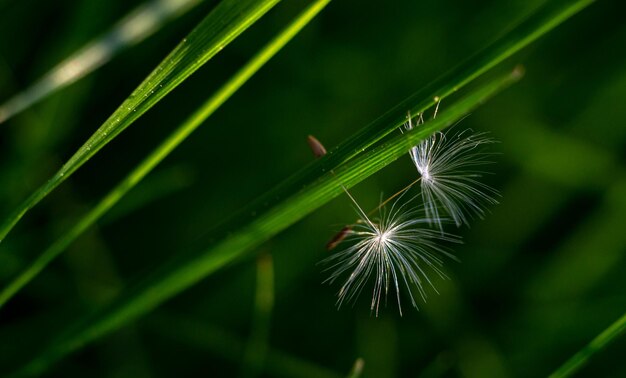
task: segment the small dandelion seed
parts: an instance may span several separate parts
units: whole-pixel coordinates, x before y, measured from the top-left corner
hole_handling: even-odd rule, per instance
[[[402,315],[400,288],[405,287],[413,306],[418,308],[413,292],[415,288],[424,302],[427,297],[426,285],[437,291],[428,274],[434,273],[443,279],[447,278],[442,269],[444,257],[455,258],[437,243],[442,241],[461,242],[458,237],[445,233],[441,233],[425,227],[429,221],[419,215],[424,212],[409,205],[413,199],[400,204],[401,195],[392,205],[388,212],[381,208],[379,218],[369,219],[353,197],[347,192],[361,220],[350,227],[350,232],[345,235],[346,242],[354,242],[350,247],[328,258],[324,262],[331,265],[325,270],[333,270],[326,282],[332,283],[350,273],[339,290],[337,304],[339,308],[345,301],[354,301],[369,281],[370,276],[375,275],[370,310],[378,316],[381,300],[387,298],[390,288],[395,291],[400,313]]]
[[[454,128],[446,132],[437,132],[410,149],[409,154],[421,178],[420,186],[427,218],[441,229],[440,210],[444,211],[453,220],[457,227],[463,224],[468,225],[470,218],[475,217],[483,219],[487,205],[499,203],[496,199],[498,191],[478,180],[487,173],[477,168],[492,163],[488,158],[494,154],[485,151],[482,147],[497,142],[485,132],[475,132],[470,129],[459,131]],[[409,114],[405,129],[409,130],[424,123],[421,113],[414,125]]]

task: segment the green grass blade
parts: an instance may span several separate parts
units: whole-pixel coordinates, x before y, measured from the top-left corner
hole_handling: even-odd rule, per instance
[[[11,216],[0,226],[0,243],[28,210],[38,203],[108,143],[177,86],[272,8],[279,0],[224,0],[173,50],[104,123],[52,177],[17,208]]]
[[[0,105],[0,124],[46,97],[79,80],[104,65],[122,50],[139,43],[157,31],[169,21],[183,14],[199,4],[202,0],[154,0],[141,5],[129,13],[106,34],[90,42],[53,68],[40,79],[22,92],[7,100],[4,104]]]
[[[357,358],[359,359],[356,359],[354,364],[351,370],[347,376],[347,378],[360,378],[362,375],[365,363],[363,359],[361,358]]]
[[[263,372],[267,357],[267,353],[269,348],[269,343],[271,316],[274,304],[274,268],[272,255],[268,253],[261,253],[257,259],[257,272],[255,302],[252,325],[244,358],[241,377],[257,377]]]
[[[595,1],[596,0],[554,0],[546,3],[501,37],[448,72],[420,90],[381,116],[366,127],[359,131],[355,138],[350,138],[338,146],[329,150],[329,154],[324,157],[325,165],[331,166],[344,162],[363,152],[368,147],[376,143],[405,122],[405,118],[408,110],[413,114],[417,114],[430,108],[439,101],[451,95],[478,77],[536,40]],[[280,184],[284,194],[288,193],[301,187],[303,178],[311,174],[318,167],[312,166]],[[258,200],[257,205],[261,207],[263,202]]]
[[[580,369],[594,354],[601,350],[612,341],[623,333],[626,329],[626,314],[625,314],[596,337],[586,346],[568,360],[549,376],[552,378],[561,378],[570,376]]]
[[[67,232],[44,252],[29,266],[7,285],[0,293],[0,308],[22,288],[35,277],[52,261],[68,247],[73,241],[98,220],[146,176],[151,171],[226,101],[269,60],[284,46],[328,4],[331,0],[318,0],[309,7],[275,38],[269,43],[181,125],[171,134],[145,159],[89,212],[76,223],[74,227]]]
[[[317,168],[304,187],[258,214],[243,213],[240,219],[235,219],[229,228],[233,231],[219,237],[210,247],[194,253],[180,254],[177,261],[167,263],[100,313],[71,329],[54,342],[19,373],[33,375],[44,371],[49,365],[75,350],[147,313],[168,299],[176,295],[275,235],[340,194],[343,186],[351,187],[407,153],[410,148],[432,133],[456,122],[477,106],[519,78],[521,73],[517,70],[512,74],[499,78],[476,90],[465,98],[452,105],[435,119],[427,122],[421,127],[396,136],[386,143],[334,169],[334,175],[322,169],[323,160],[319,159],[312,164]],[[263,196],[264,200],[274,199],[274,190]]]

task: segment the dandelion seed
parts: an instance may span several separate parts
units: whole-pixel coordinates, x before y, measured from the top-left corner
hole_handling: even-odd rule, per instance
[[[392,205],[388,212],[382,207],[378,218],[370,219],[350,194],[346,191],[353,203],[360,218],[358,222],[350,226],[350,232],[346,233],[345,242],[354,242],[350,247],[328,258],[324,262],[331,264],[327,269],[334,271],[326,281],[332,283],[349,273],[348,277],[339,291],[337,303],[339,307],[346,301],[354,301],[369,281],[370,276],[375,275],[370,309],[378,316],[381,299],[387,298],[390,288],[395,290],[400,314],[402,314],[400,289],[406,287],[413,307],[418,307],[412,292],[414,286],[424,301],[427,296],[426,285],[430,286],[437,292],[428,274],[434,273],[443,279],[448,278],[441,269],[444,257],[455,258],[437,243],[443,241],[460,242],[460,238],[423,227],[429,222],[420,216],[424,212],[409,205],[412,199],[400,205],[400,197]]]
[[[483,146],[497,142],[485,132],[475,132],[470,129],[458,131],[453,128],[446,133],[437,132],[422,141],[408,152],[421,178],[420,184],[426,215],[430,222],[442,229],[440,213],[442,208],[458,227],[468,223],[468,217],[477,217],[483,219],[488,204],[497,204],[498,191],[478,180],[487,172],[476,169],[480,166],[493,163],[487,159],[493,154],[484,151]],[[410,131],[414,126],[410,114],[404,128]],[[415,126],[424,123],[420,113]]]

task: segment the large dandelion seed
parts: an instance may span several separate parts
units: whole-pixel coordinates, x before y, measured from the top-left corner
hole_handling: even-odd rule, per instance
[[[484,151],[483,146],[496,142],[484,132],[474,132],[470,129],[458,131],[453,128],[446,133],[437,132],[422,141],[408,152],[421,177],[420,184],[426,215],[431,224],[435,224],[442,230],[440,211],[442,209],[453,220],[457,227],[463,224],[468,225],[468,217],[477,217],[482,219],[487,205],[498,203],[496,199],[497,191],[478,180],[486,173],[478,168],[492,162],[487,159],[493,154]],[[409,119],[405,126],[406,130],[414,128],[410,115]],[[424,120],[420,116],[415,125],[420,125]]]
[[[427,294],[425,286],[430,286],[437,292],[428,274],[434,273],[443,279],[447,278],[441,268],[443,264],[443,257],[456,258],[436,243],[442,241],[460,242],[457,237],[427,228],[428,220],[420,216],[423,212],[409,205],[410,200],[401,204],[396,200],[387,212],[383,207],[378,218],[370,219],[346,190],[347,194],[353,202],[360,219],[356,224],[352,225],[344,242],[353,243],[350,247],[326,259],[325,262],[330,263],[328,269],[333,271],[327,281],[331,283],[349,274],[339,291],[337,303],[339,307],[346,301],[355,300],[373,275],[374,279],[371,308],[378,315],[381,300],[387,298],[390,288],[395,291],[400,313],[402,316],[400,289],[405,286],[413,306],[418,308],[413,293],[413,287],[425,301]]]

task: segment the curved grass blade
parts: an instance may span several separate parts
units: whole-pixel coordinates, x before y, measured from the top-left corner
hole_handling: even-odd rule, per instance
[[[210,98],[166,139],[124,179],[113,189],[89,212],[84,216],[67,232],[46,250],[29,266],[10,282],[0,293],[0,308],[70,245],[73,241],[98,220],[138,183],[225,102],[250,78],[285,45],[328,4],[331,0],[318,0],[310,6],[276,37],[269,43]]]
[[[166,95],[238,36],[281,0],[224,0],[172,51],[105,122],[51,178],[20,205],[16,210],[0,227],[0,243],[24,215],[108,143]]]
[[[0,124],[46,97],[79,80],[104,65],[122,50],[139,43],[157,31],[168,22],[183,14],[199,4],[203,0],[154,0],[139,6],[126,16],[107,33],[103,36],[92,41],[53,68],[41,78],[26,89],[8,100],[0,106]]]
[[[625,314],[596,337],[586,346],[568,360],[548,377],[553,378],[561,378],[570,376],[575,373],[596,353],[601,350],[612,341],[623,333],[626,329],[626,314]]]
[[[327,154],[320,159],[322,164],[328,167],[347,161],[362,153],[369,147],[378,142],[405,122],[407,110],[416,115],[432,107],[438,102],[451,95],[472,81],[553,29],[560,24],[594,2],[596,0],[554,0],[547,2],[498,39],[445,74],[432,82],[375,120],[356,134],[354,138],[348,139],[343,143],[329,150]],[[301,187],[303,179],[314,172],[317,166],[312,166],[302,171],[280,184],[281,193],[288,193]],[[256,205],[262,206],[262,202],[257,200]]]
[[[516,70],[511,74],[493,81],[454,104],[436,118],[404,134],[399,134],[388,142],[342,165],[333,168],[334,174],[322,169],[322,161],[319,159],[312,163],[315,168],[313,174],[307,178],[307,184],[300,190],[254,216],[250,217],[249,208],[239,219],[235,219],[228,229],[235,230],[216,237],[216,242],[198,252],[180,254],[178,260],[167,263],[101,312],[71,328],[20,371],[18,375],[35,375],[45,370],[49,365],[90,342],[138,318],[220,268],[228,264],[302,218],[311,212],[342,193],[343,188],[353,186],[407,153],[410,148],[432,133],[451,125],[463,117],[471,110],[507,86],[519,79],[520,71]],[[272,191],[261,197],[266,201],[273,201],[276,191]]]

